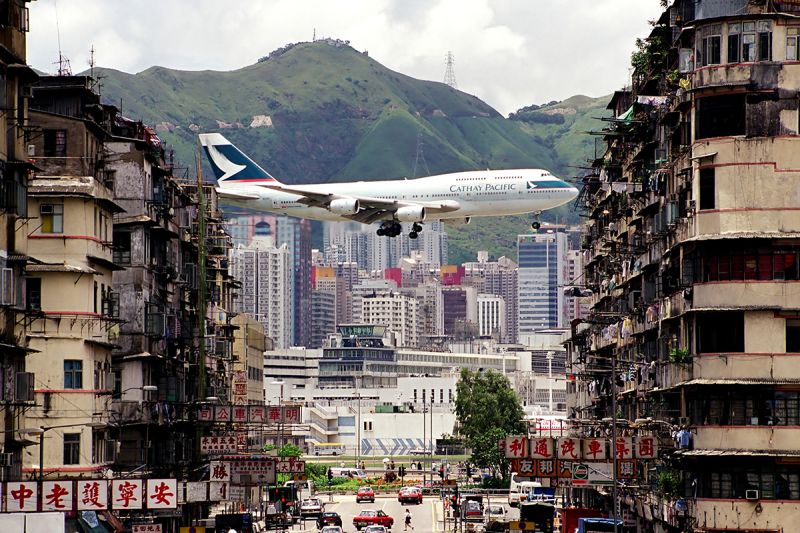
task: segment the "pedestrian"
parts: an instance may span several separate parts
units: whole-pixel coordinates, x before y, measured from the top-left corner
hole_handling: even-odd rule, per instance
[[[405,524],[404,531],[409,529],[410,528],[413,532],[414,528],[411,524],[411,517],[410,510],[406,509],[405,519],[404,522]]]

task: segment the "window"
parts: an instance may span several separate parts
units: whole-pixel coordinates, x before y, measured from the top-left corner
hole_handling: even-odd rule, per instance
[[[63,204],[40,204],[40,217],[41,225],[40,225],[42,233],[63,233]]]
[[[756,61],[756,43],[755,22],[746,22],[742,24],[743,33],[742,38],[742,61],[747,62],[752,62]]]
[[[758,51],[758,61],[772,61],[772,41],[771,22],[767,21],[757,21]]]
[[[725,95],[698,98],[697,103],[696,139],[740,135],[744,135],[746,131],[746,100],[744,94],[729,94]]]
[[[698,54],[701,60],[703,66],[721,64],[721,25],[717,24],[705,29],[703,33],[705,35],[700,41],[701,48]]]
[[[705,353],[744,352],[744,314],[740,312],[709,312],[698,314],[697,319],[697,353]]]
[[[63,465],[75,465],[80,464],[80,433],[66,433],[63,436],[64,450]]]
[[[41,278],[26,278],[26,308],[29,310],[41,310]]]
[[[800,35],[800,27],[787,27],[786,60],[789,61],[794,61],[798,60],[798,35]]]
[[[66,157],[67,153],[66,146],[66,130],[46,130],[43,132],[44,142],[44,157]]]
[[[715,209],[715,168],[701,168],[699,172],[699,210]]]
[[[786,324],[786,353],[800,353],[800,319],[787,319],[785,320]]]
[[[740,62],[741,56],[740,54],[741,50],[741,23],[728,24],[728,63],[736,63]]]
[[[82,376],[82,360],[64,360],[64,389],[83,389]]]
[[[131,232],[114,232],[113,237],[114,246],[113,257],[113,262],[126,265],[131,263]]]

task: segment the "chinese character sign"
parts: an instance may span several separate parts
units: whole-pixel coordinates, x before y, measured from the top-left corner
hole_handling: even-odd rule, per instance
[[[73,481],[44,481],[42,487],[42,511],[73,511]]]
[[[276,406],[271,406],[267,408],[267,417],[269,423],[279,423],[281,420],[281,412],[280,407]]]
[[[226,462],[216,461],[212,461],[210,464],[210,481],[230,481],[231,473],[230,467],[230,463]]]
[[[301,406],[296,405],[283,406],[283,422],[289,424],[297,424],[301,422]]]
[[[557,439],[557,458],[565,460],[576,460],[581,458],[581,439],[578,439],[567,437]]]
[[[583,456],[586,461],[604,461],[606,458],[606,439],[588,438],[583,440]]]
[[[150,509],[173,509],[177,508],[177,479],[149,479],[147,482],[147,507]]]
[[[634,479],[636,476],[636,460],[618,460],[617,467],[618,471],[617,476],[620,479]]]
[[[527,438],[523,436],[508,436],[505,440],[506,444],[505,451],[505,458],[514,459],[526,458],[528,455],[528,445]]]
[[[77,510],[104,510],[108,509],[108,484],[106,480],[83,480],[77,482]]]
[[[112,480],[112,505],[114,509],[143,509],[143,481],[140,479],[129,479],[127,480]]]
[[[636,437],[634,442],[635,452],[635,457],[641,459],[653,459],[658,457],[658,446],[656,438],[652,436],[642,436],[640,437]]]
[[[214,412],[212,406],[202,406],[198,409],[197,416],[198,420],[204,422],[212,422],[214,419]]]
[[[632,459],[634,455],[633,439],[629,437],[619,437],[616,439],[615,452],[618,459]]]
[[[136,525],[132,525],[132,533],[162,533],[162,524],[138,524]]]
[[[220,422],[227,422],[231,421],[231,406],[215,406],[214,417],[215,417],[215,421]]]
[[[6,490],[5,495],[7,503],[7,508],[8,512],[16,512],[37,511],[38,489],[36,482],[10,482],[6,484]]]
[[[263,406],[248,406],[249,410],[249,422],[259,422],[263,423],[266,422],[266,408]]]
[[[551,459],[554,455],[554,439],[550,438],[534,438],[530,440],[530,457],[536,459]]]
[[[232,410],[232,418],[233,422],[240,423],[246,423],[248,420],[248,411],[247,406],[234,406]]]

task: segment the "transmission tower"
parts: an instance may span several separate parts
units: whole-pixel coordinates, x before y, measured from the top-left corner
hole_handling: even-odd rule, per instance
[[[457,85],[454,68],[454,64],[455,62],[453,53],[450,50],[446,55],[446,69],[444,77],[444,83],[453,88],[457,90]]]
[[[420,161],[424,167],[427,174],[425,175],[430,175],[430,171],[424,156],[423,145],[424,145],[421,132],[418,132],[417,137],[416,154],[414,163],[413,168],[413,177],[417,177],[417,172]]]

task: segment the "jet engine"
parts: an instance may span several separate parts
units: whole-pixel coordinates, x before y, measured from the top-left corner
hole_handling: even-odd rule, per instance
[[[360,208],[358,199],[341,198],[339,199],[332,200],[328,208],[333,213],[339,215],[352,215],[358,213]]]
[[[425,208],[421,206],[407,206],[397,209],[395,216],[398,221],[403,222],[421,222],[425,220],[426,216]]]

